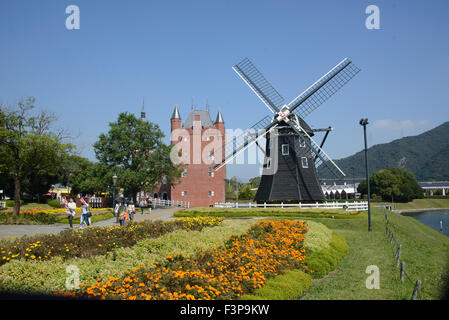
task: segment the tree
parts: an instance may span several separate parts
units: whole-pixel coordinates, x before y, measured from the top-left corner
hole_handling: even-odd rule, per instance
[[[391,168],[389,169],[382,169],[373,174],[370,178],[370,190],[372,195],[375,194],[380,196],[385,201],[407,202],[417,198],[422,198],[424,192],[411,172],[401,168]],[[367,186],[366,179],[359,184],[358,191],[363,194],[367,194]]]
[[[261,176],[256,176],[258,177],[250,178],[249,181],[250,185],[254,188],[257,188],[259,185],[261,180]]]
[[[91,194],[99,194],[108,191],[108,181],[112,181],[113,172],[113,168],[104,165],[99,163],[93,162],[85,158],[74,155],[67,159],[64,166],[65,170],[62,181],[64,183],[71,188],[71,193],[74,194],[86,193]]]
[[[255,193],[252,189],[251,191],[251,187],[249,184],[245,184],[245,186],[239,190],[238,197],[241,200],[252,200],[254,199]]]
[[[170,152],[172,147],[163,143],[162,139],[164,135],[157,125],[135,117],[134,115],[125,112],[119,114],[117,121],[109,124],[109,132],[106,134],[101,134],[98,141],[94,145],[96,156],[100,163],[110,169],[109,172],[112,176],[112,169],[118,170],[114,172],[118,177],[118,185],[124,188],[126,194],[136,199],[137,193],[141,191],[149,192],[153,191],[154,187],[161,182],[164,176],[167,178],[167,183],[172,184],[180,177],[181,173],[180,165],[174,165],[170,159]]]
[[[51,126],[56,119],[55,117],[43,111],[33,114],[34,105],[35,99],[31,97],[17,103],[17,108],[9,108],[0,106],[0,174],[6,175],[14,184],[14,213],[18,215],[20,211],[20,200],[24,191],[32,194],[44,190],[48,190],[49,186],[57,180],[60,166],[66,156],[74,147],[70,144],[62,143],[61,132],[56,133],[51,130]]]

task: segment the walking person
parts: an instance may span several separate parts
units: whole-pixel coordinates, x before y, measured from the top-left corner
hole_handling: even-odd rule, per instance
[[[141,213],[143,216],[144,211],[143,213],[144,210],[145,202],[143,198],[141,200],[140,198],[139,204],[140,210],[141,208]]]
[[[118,210],[118,218],[120,225],[120,226],[124,226],[126,222],[127,208],[126,203],[122,202],[121,202],[117,205],[119,205]]]
[[[80,198],[80,201],[82,205],[81,210],[82,210],[81,215],[80,224],[80,228],[82,228],[84,223],[88,226],[90,225],[89,220],[89,207],[88,203],[83,199],[85,198]]]
[[[65,207],[67,210],[68,217],[70,228],[73,229],[73,218],[75,215],[76,207],[76,203],[75,203],[73,198],[71,197],[70,196],[68,203],[66,199],[65,202]]]
[[[135,206],[133,200],[130,200],[130,202],[128,206],[128,211],[129,219],[132,220],[133,220],[135,212],[136,212],[135,210]]]
[[[152,206],[152,201],[149,197],[147,204],[148,203],[149,210],[149,214],[151,214]]]

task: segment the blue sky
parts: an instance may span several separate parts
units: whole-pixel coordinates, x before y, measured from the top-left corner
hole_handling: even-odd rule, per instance
[[[249,57],[288,102],[346,56],[363,70],[353,80],[305,120],[315,128],[333,126],[334,130],[329,136],[324,150],[334,159],[342,158],[361,150],[363,146],[362,130],[358,122],[361,117],[369,118],[368,145],[388,142],[403,136],[416,135],[449,120],[449,94],[447,76],[449,72],[449,1],[375,1],[353,0],[311,1],[94,1],[41,1],[1,0],[0,7],[0,102],[12,105],[23,96],[36,96],[38,106],[54,112],[59,116],[58,124],[73,132],[83,155],[94,160],[93,144],[100,133],[108,131],[108,123],[115,120],[119,112],[126,111],[139,115],[144,97],[148,120],[157,123],[168,136],[170,123],[169,118],[177,103],[182,117],[186,119],[193,99],[197,108],[204,108],[207,98],[213,119],[219,107],[228,128],[246,128],[268,114],[268,110],[230,68],[245,57]],[[380,8],[380,30],[368,30],[365,26],[365,8],[372,3]],[[80,8],[80,30],[67,30],[65,8],[72,3]],[[228,166],[228,176],[238,175],[243,181],[258,174],[258,166]]]

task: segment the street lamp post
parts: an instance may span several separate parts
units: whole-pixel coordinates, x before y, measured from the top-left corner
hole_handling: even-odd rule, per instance
[[[353,178],[353,182],[354,194],[353,193],[354,203],[356,200],[356,194],[357,190],[356,192],[355,177],[355,169],[356,168],[352,167]]]
[[[113,178],[112,176],[113,182],[113,188],[112,192],[113,196],[113,212],[115,209],[115,193],[117,178],[118,177],[114,174]],[[118,211],[116,217],[116,222],[119,223],[118,216]]]
[[[368,231],[372,231],[371,223],[371,219],[370,198],[370,185],[368,167],[367,143],[366,132],[366,126],[368,123],[368,119],[364,119],[362,118],[359,123],[363,126],[364,132],[364,136],[365,156],[365,164],[366,174],[367,186],[368,206]]]

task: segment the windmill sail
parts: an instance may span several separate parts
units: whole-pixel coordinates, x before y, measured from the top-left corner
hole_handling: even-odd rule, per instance
[[[226,143],[224,152],[224,156],[221,162],[215,165],[214,168],[216,170],[220,169],[223,165],[231,160],[248,147],[258,139],[262,137],[269,131],[267,128],[270,128],[272,116],[266,116],[251,127],[238,136],[235,137]],[[227,138],[230,139],[230,137]]]
[[[288,107],[303,119],[317,108],[340,89],[361,70],[346,58],[337,65],[289,103]]]
[[[284,103],[284,99],[280,95],[265,78],[262,74],[251,62],[248,58],[246,58],[232,68],[256,94],[262,101],[273,113],[278,111]]]

